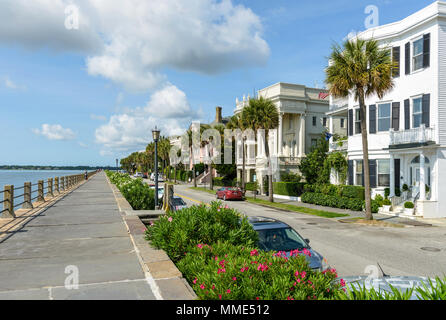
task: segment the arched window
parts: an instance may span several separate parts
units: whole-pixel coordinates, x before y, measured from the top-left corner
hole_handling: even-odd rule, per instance
[[[420,162],[420,156],[416,156],[412,161],[411,164],[419,164]],[[425,163],[428,164],[431,162],[429,160],[426,156],[425,158]]]

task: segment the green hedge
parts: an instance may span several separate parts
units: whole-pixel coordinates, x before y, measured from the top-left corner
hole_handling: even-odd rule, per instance
[[[304,192],[318,193],[322,193],[322,194],[340,197],[344,197],[354,199],[358,199],[365,200],[365,188],[361,186],[337,185],[326,184],[322,185],[308,185],[308,184],[304,186]]]
[[[288,196],[297,197],[301,196],[304,190],[304,183],[290,182],[273,182],[273,186],[274,194]]]
[[[338,196],[329,195],[321,193],[305,192],[302,196],[302,202],[306,203],[313,204],[335,208],[346,209],[354,211],[363,211],[365,205],[365,201],[357,198],[350,198]],[[372,213],[377,213],[379,209],[379,204],[376,200],[372,200],[371,205]]]
[[[245,184],[245,189],[248,191],[257,191],[259,188],[258,182],[250,182]]]

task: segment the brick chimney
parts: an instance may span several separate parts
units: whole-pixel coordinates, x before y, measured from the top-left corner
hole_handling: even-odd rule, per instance
[[[222,107],[217,106],[216,109],[216,113],[215,122],[218,123],[222,123]]]

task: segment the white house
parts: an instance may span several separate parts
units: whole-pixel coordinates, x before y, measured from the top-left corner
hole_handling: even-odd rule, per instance
[[[393,71],[395,88],[382,99],[375,96],[366,99],[371,183],[373,189],[372,196],[378,193],[383,194],[386,187],[390,189],[390,194],[396,206],[409,199],[416,203],[416,214],[425,218],[446,217],[446,29],[446,2],[438,1],[400,21],[366,30],[356,36],[362,39],[376,39],[384,46],[391,48],[394,61],[399,61],[399,67]],[[351,95],[348,99],[335,100],[331,97],[329,117],[348,117],[348,143],[343,146],[348,156],[349,167],[348,183],[352,185],[363,185],[362,147],[359,106]],[[411,188],[406,196],[395,197],[395,190],[402,189],[405,184]],[[336,146],[331,144],[332,150]]]
[[[259,90],[258,95],[272,100],[278,108],[279,114],[279,126],[277,130],[270,130],[269,147],[271,157],[277,160],[277,168],[274,172],[273,181],[280,181],[280,173],[287,172],[299,173],[298,166],[301,160],[310,150],[324,131],[328,130],[328,118],[326,114],[329,108],[329,104],[327,90],[307,87],[302,85],[279,82],[266,88]],[[257,144],[255,139],[247,139],[245,146],[246,164],[245,169],[247,182],[258,181],[263,191],[263,179],[266,174],[266,159],[263,140],[260,133],[257,137]],[[239,141],[236,156],[239,180],[242,173],[242,142]],[[250,97],[244,96],[242,100],[236,99],[236,105],[235,114],[242,112],[243,108],[247,106]],[[335,122],[335,127],[346,132],[346,123],[344,129],[340,128],[340,120]]]

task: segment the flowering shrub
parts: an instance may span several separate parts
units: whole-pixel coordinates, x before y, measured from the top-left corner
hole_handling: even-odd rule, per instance
[[[152,245],[158,249],[163,249],[174,262],[178,261],[192,248],[201,243],[207,243],[211,244],[221,241],[226,241],[231,244],[239,244],[247,246],[254,246],[258,240],[258,236],[256,232],[249,223],[246,218],[242,218],[238,212],[223,205],[219,202],[214,202],[208,207],[204,205],[187,208],[160,218],[153,226],[149,227],[146,233],[146,239],[150,241]]]
[[[199,299],[214,300],[277,300],[334,299],[342,287],[339,281],[335,281],[338,276],[333,268],[325,272],[314,271],[310,268],[305,256],[296,250],[291,252],[292,258],[287,258],[285,253],[266,252],[251,247],[240,245],[235,245],[225,242],[220,242],[213,245],[199,244],[192,248],[181,261],[176,264],[195,291]]]
[[[115,184],[122,194],[130,204],[134,210],[155,210],[155,198],[154,200],[155,192],[151,188],[140,179],[132,179],[128,174],[124,174],[115,172],[107,171],[107,175],[112,183]]]

